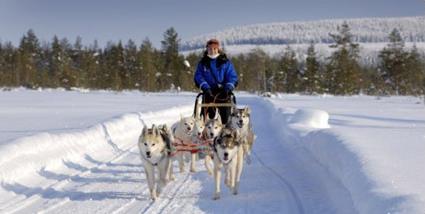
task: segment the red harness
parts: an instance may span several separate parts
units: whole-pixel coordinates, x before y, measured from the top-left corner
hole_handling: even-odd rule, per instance
[[[174,156],[176,153],[181,152],[186,152],[197,153],[201,151],[208,150],[212,145],[212,139],[205,139],[205,137],[201,137],[203,138],[198,138],[200,143],[184,143],[184,141],[182,139],[176,138],[172,145],[175,149],[175,151],[170,153],[170,156]]]

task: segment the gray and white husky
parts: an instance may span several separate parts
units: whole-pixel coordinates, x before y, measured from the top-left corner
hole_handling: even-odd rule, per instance
[[[215,118],[207,120],[205,126],[205,137],[210,140],[213,139],[218,136],[221,131],[223,127],[221,117],[217,109],[215,116]],[[208,115],[207,118],[209,118]]]
[[[154,125],[149,129],[145,126],[143,129],[138,141],[138,145],[146,176],[149,188],[151,199],[154,200],[158,197],[162,189],[170,179],[170,161],[168,151],[169,153],[170,144],[172,141],[172,136],[168,129],[165,125],[163,127],[159,128]],[[155,186],[155,168],[157,168],[159,172],[159,181]]]
[[[213,145],[213,141],[220,133],[223,127],[222,121],[217,109],[215,116],[216,114],[215,118],[211,119],[207,119],[206,123],[205,124],[204,136],[206,140],[210,142],[210,146]],[[212,154],[207,154],[205,157],[205,166],[209,175],[213,175],[213,171],[210,165],[213,164],[212,160],[213,154],[211,153]],[[209,116],[206,117],[209,118]]]
[[[213,149],[214,151],[214,170],[215,190],[213,198],[215,200],[220,198],[221,187],[220,189],[221,182],[222,168],[224,168],[225,176],[225,182],[228,187],[232,190],[233,194],[238,194],[238,191],[240,178],[237,177],[237,164],[242,157],[239,156],[244,155],[239,151],[242,151],[237,129],[229,127],[226,127],[221,130],[220,134],[214,139]]]
[[[253,145],[256,137],[253,131],[251,121],[250,119],[251,111],[249,107],[244,107],[246,108],[238,109],[233,109],[230,119],[231,126],[238,129],[240,134],[241,142],[243,149],[244,153],[244,157],[246,158],[248,163],[250,163],[250,157]]]

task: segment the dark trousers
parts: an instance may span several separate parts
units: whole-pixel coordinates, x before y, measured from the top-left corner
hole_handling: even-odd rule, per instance
[[[223,124],[226,124],[231,113],[231,107],[204,107],[201,111],[201,115],[203,115],[205,119],[206,117],[206,112],[211,120],[212,119],[216,116],[215,115],[216,108],[218,108],[219,113]],[[212,90],[214,97],[203,96],[203,103],[231,103],[231,97],[234,97],[226,95],[223,90]]]

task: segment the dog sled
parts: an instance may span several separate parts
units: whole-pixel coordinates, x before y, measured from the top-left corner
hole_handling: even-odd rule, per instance
[[[202,115],[204,119],[210,116],[214,117],[214,115],[211,115],[211,112],[221,112],[225,111],[229,113],[221,117],[223,121],[228,121],[233,108],[237,107],[236,106],[236,98],[232,92],[226,99],[220,98],[219,94],[215,97],[212,102],[205,103],[205,99],[206,100],[203,93],[199,93],[196,97],[194,106],[194,110],[193,115],[199,119]],[[211,147],[214,139],[206,139],[204,135],[203,137],[196,142],[185,143],[179,139],[175,139],[175,142],[172,143],[170,148],[171,152],[170,154],[171,156],[179,152],[199,153],[204,155],[212,153]],[[216,110],[219,109],[219,111]]]

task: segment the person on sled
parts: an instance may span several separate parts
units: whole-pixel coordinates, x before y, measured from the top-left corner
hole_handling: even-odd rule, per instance
[[[197,87],[203,91],[203,103],[230,103],[233,96],[233,91],[238,83],[238,79],[236,71],[233,65],[226,55],[221,49],[219,41],[216,39],[210,39],[206,45],[206,50],[202,58],[199,62],[194,77],[194,81]],[[226,124],[231,112],[231,108],[227,107],[219,107],[219,111],[223,124]],[[215,115],[215,108],[208,108],[208,114],[212,119]],[[201,114],[205,116],[204,108]]]

